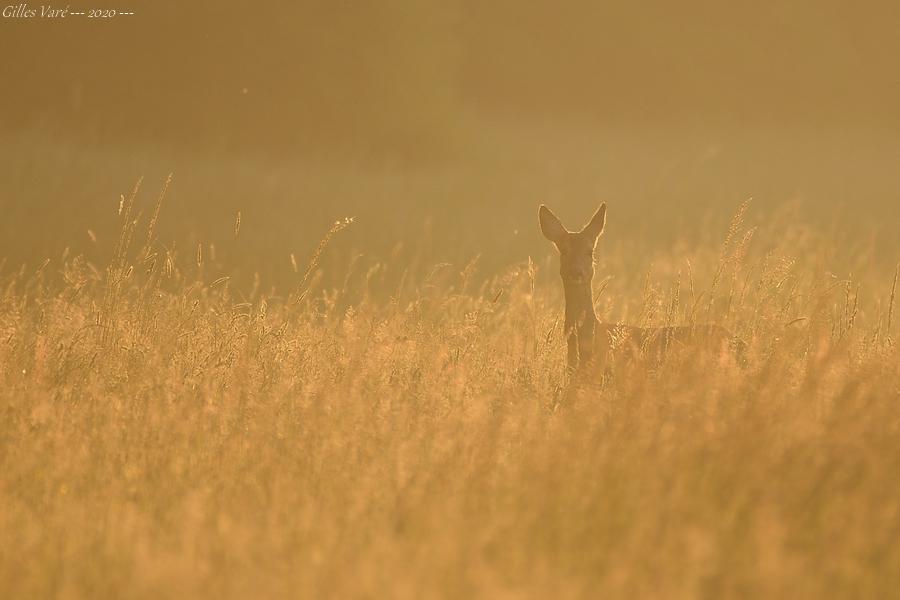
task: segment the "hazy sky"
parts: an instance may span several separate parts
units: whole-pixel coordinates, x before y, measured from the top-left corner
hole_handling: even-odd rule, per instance
[[[145,138],[251,146],[262,149],[334,144],[365,144],[377,148],[441,145],[470,114],[539,115],[590,120],[603,126],[685,124],[710,128],[756,127],[886,129],[900,128],[900,78],[895,63],[900,47],[900,13],[888,4],[811,1],[756,3],[686,2],[531,2],[454,0],[446,2],[270,2],[251,6],[203,0],[188,2],[136,0],[127,5],[136,14],[103,22],[74,17],[54,22],[43,19],[0,19],[0,80],[5,81],[0,124],[5,129],[38,125],[53,130],[132,141]]]

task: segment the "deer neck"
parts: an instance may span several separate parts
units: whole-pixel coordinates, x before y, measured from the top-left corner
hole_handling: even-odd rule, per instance
[[[590,360],[593,351],[594,337],[595,330],[598,320],[594,311],[592,293],[590,283],[580,284],[564,284],[565,308],[565,328],[569,351],[568,358],[569,366],[573,368],[586,363]]]

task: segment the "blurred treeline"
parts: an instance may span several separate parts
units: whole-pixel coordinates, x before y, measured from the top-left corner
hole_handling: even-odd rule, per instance
[[[136,14],[107,21],[70,18],[63,22],[2,20],[0,78],[4,83],[0,126],[4,131],[34,127],[105,141],[146,140],[244,150],[389,154],[410,157],[466,150],[459,133],[471,112],[587,119],[601,126],[672,125],[723,129],[747,127],[896,129],[900,124],[900,78],[894,64],[899,50],[900,12],[872,4],[828,0],[767,3],[675,2],[531,2],[455,0],[436,2],[389,0],[272,2],[245,4],[208,0],[176,1],[132,0],[116,6]]]

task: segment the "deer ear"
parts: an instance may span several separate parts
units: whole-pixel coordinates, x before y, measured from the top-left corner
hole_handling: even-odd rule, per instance
[[[593,216],[590,221],[586,224],[582,230],[583,233],[589,236],[595,241],[604,231],[606,220],[606,204],[602,203]]]
[[[544,205],[541,205],[539,211],[539,218],[541,230],[544,236],[549,240],[555,243],[562,241],[568,232],[557,217],[553,214],[551,210]]]

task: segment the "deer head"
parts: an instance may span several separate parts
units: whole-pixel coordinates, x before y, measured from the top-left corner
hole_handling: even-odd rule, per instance
[[[541,205],[539,212],[540,227],[543,235],[557,247],[560,257],[560,273],[564,286],[585,286],[589,287],[594,274],[593,255],[597,240],[604,230],[606,218],[606,206],[604,202],[597,210],[591,219],[579,232],[569,232],[547,206]]]
[[[567,230],[549,208],[541,204],[539,211],[539,219],[542,234],[555,245],[559,252],[560,260],[560,273],[563,284],[566,304],[565,321],[565,329],[568,346],[568,365],[573,369],[588,362],[593,351],[594,333],[597,320],[594,312],[591,285],[594,273],[593,254],[597,240],[604,230],[606,218],[606,206],[604,202],[597,210],[591,219],[580,231],[574,232]]]

